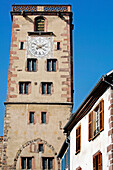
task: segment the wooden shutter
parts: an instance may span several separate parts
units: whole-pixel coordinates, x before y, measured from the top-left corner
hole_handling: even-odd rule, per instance
[[[30,146],[30,152],[32,152],[32,143]]]
[[[53,170],[55,169],[55,159],[52,160],[53,164]]]
[[[30,112],[28,112],[28,124],[30,124]]]
[[[20,156],[20,169],[22,169],[21,163],[22,165],[21,161],[22,163],[22,158]]]
[[[103,99],[102,99],[99,104],[99,122],[100,130],[101,132],[104,128],[104,104]]]
[[[38,71],[38,58],[36,61],[36,71]]]
[[[102,154],[103,153],[99,152],[98,157],[98,170],[102,170]]]
[[[40,112],[39,118],[39,122],[41,125],[42,121],[42,112]]]
[[[34,112],[34,124],[36,124],[36,112]]]
[[[96,170],[96,158],[97,157],[93,156],[93,170]]]
[[[89,131],[88,137],[89,142],[92,138],[92,136],[93,130],[92,132],[93,128],[93,111],[89,113],[89,117],[88,128],[88,133]]]
[[[33,156],[32,161],[32,170],[36,169],[35,168],[35,158]]]
[[[80,147],[81,143],[81,124],[76,130],[76,152],[80,151],[81,145]]]
[[[46,124],[48,124],[49,120],[49,114],[50,113],[46,112]]]

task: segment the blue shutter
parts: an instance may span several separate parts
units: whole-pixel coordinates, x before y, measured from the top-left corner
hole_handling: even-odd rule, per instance
[[[51,60],[47,60],[47,71],[51,71]]]
[[[32,167],[32,158],[27,158],[27,169],[31,169]]]
[[[28,94],[28,87],[29,83],[25,83],[25,94]]]
[[[42,83],[42,94],[46,94],[46,84],[44,83]]]
[[[43,170],[46,170],[47,166],[47,159],[45,158],[43,158]]]
[[[30,71],[31,71],[31,60],[29,58],[27,61],[27,70]]]
[[[23,83],[21,81],[19,84],[19,93],[22,94],[23,94]]]
[[[46,123],[46,112],[42,112],[42,123]]]
[[[51,83],[48,83],[47,86],[47,94],[51,94]]]
[[[32,60],[32,71],[36,71],[36,60]]]
[[[48,160],[48,170],[52,170],[53,166],[53,160],[54,159],[50,158]]]
[[[34,112],[30,112],[30,123],[34,123]]]
[[[52,71],[56,71],[56,60],[53,60],[52,63]]]
[[[21,167],[22,169],[26,169],[26,158],[20,158],[22,159],[21,163]]]

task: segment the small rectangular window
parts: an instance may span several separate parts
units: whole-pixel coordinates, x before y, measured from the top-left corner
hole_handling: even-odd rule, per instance
[[[43,144],[39,144],[39,152],[43,152],[44,151],[43,146]]]
[[[24,49],[24,42],[20,42],[20,50]]]
[[[46,112],[41,112],[41,123],[46,124]]]
[[[27,71],[36,71],[36,64],[37,62],[36,61],[38,60],[34,59],[27,59]]]
[[[52,83],[50,82],[46,83],[42,83],[42,94],[45,95],[45,94],[50,95],[52,91],[51,88],[52,90]]]
[[[60,50],[60,42],[57,42],[57,50]]]
[[[53,71],[54,73],[57,69],[57,59],[47,59],[47,71],[52,72]]]
[[[29,94],[30,90],[30,84],[32,83],[28,82],[19,82],[19,94]]]

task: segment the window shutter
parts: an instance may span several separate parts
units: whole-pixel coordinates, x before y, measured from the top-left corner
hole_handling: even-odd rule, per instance
[[[36,124],[36,112],[34,112],[34,124]]]
[[[93,156],[93,170],[96,170],[96,158],[97,157]]]
[[[40,125],[42,122],[42,112],[40,112],[39,121]]]
[[[89,142],[92,138],[92,134],[93,122],[92,123],[93,119],[93,111],[89,113],[89,118],[88,129],[89,127],[88,133],[89,131],[88,138]]]
[[[40,83],[39,91],[41,95],[42,93],[42,83]]]
[[[56,72],[58,69],[58,60],[56,60]]]
[[[32,152],[32,143],[30,146],[30,152]]]
[[[22,158],[20,156],[20,170],[22,168],[21,163],[22,161],[21,160]]]
[[[46,112],[46,124],[48,124],[49,120],[49,114],[50,113]]]
[[[30,124],[30,112],[28,112],[28,124]]]
[[[103,99],[102,99],[99,104],[99,120],[100,130],[101,132],[104,128],[104,104]]]
[[[38,71],[38,58],[36,61],[36,71]]]
[[[36,169],[35,168],[35,158],[33,156],[32,161],[32,170]]]
[[[76,152],[80,151],[81,145],[80,147],[81,143],[81,126],[79,126],[76,130]]]
[[[27,60],[25,63],[25,71],[27,71]]]
[[[53,170],[55,169],[55,159],[51,160],[53,161]]]
[[[28,83],[28,94],[32,93],[31,92],[31,83]]]
[[[98,157],[98,170],[102,170],[102,154],[103,153],[99,152]]]

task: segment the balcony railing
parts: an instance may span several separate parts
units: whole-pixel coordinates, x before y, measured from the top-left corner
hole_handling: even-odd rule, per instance
[[[44,5],[46,6],[42,5],[43,6],[39,5],[41,6],[33,5],[13,5],[12,7],[12,11],[17,12],[25,11],[26,12],[35,12],[39,11],[52,12],[70,12],[71,10],[71,6],[69,5]]]

